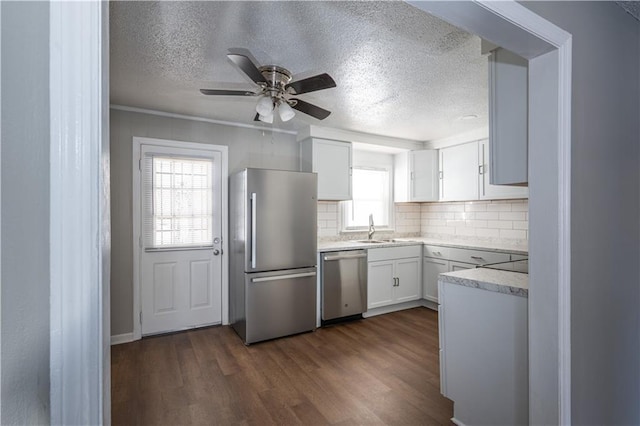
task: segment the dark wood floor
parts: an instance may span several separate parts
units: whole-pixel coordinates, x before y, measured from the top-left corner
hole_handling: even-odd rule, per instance
[[[438,338],[437,313],[425,308],[417,308],[325,328],[296,336],[245,346],[229,326],[215,327],[156,337],[112,347],[112,424],[206,424],[305,425],[328,424],[350,425],[359,424],[420,425],[451,424],[453,404],[439,393]]]

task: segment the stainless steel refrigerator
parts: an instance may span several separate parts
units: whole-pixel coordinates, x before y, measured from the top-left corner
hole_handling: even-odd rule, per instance
[[[316,309],[317,293],[316,274],[317,252],[317,174],[311,173],[258,169],[246,169],[230,176],[230,203],[230,323],[246,344],[312,330],[316,328]]]

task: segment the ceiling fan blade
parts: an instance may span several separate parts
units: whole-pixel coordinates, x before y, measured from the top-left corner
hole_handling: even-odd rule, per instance
[[[328,117],[332,113],[329,111],[324,109],[317,106],[301,100],[299,99],[290,99],[296,102],[290,106],[299,111],[309,115],[317,119],[322,120]]]
[[[267,82],[265,78],[259,70],[257,66],[246,56],[238,54],[233,54],[231,53],[226,55],[232,61],[248,76],[256,83],[258,84],[262,83],[266,84]]]
[[[286,85],[285,90],[290,88],[294,90],[296,94],[301,94],[336,87],[336,84],[332,77],[325,73],[297,81],[292,82]]]
[[[231,90],[206,89],[200,89],[200,92],[205,95],[210,95],[233,96],[254,96],[257,94],[249,91]]]

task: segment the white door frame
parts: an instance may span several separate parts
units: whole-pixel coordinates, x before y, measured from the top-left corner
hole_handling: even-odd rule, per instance
[[[217,151],[221,153],[222,166],[221,175],[222,204],[221,208],[222,212],[222,265],[222,324],[229,324],[229,310],[228,293],[229,289],[228,252],[228,150],[227,146],[140,137],[133,137],[132,173],[132,185],[133,251],[134,257],[133,262],[133,339],[138,340],[142,338],[140,321],[141,305],[141,279],[140,272],[141,250],[139,241],[141,237],[140,177],[139,162],[142,145],[152,145],[162,147],[203,150],[208,151]]]
[[[108,2],[94,1],[84,2],[49,2],[50,13],[49,88],[50,116],[50,344],[50,406],[51,424],[110,424],[111,416],[110,391],[110,289],[109,282],[110,264],[109,93],[109,73]]]
[[[84,424],[110,423],[109,364],[109,280],[103,276],[107,267],[109,234],[105,234],[105,205],[108,206],[108,158],[97,154],[108,145],[108,2],[51,2],[50,30],[51,177],[51,296],[51,419],[53,424],[73,423]],[[571,36],[514,1],[486,2],[412,2],[416,7],[429,11],[447,21],[530,59],[554,49],[558,54],[556,65],[551,71],[557,87],[555,138],[549,141],[556,149],[547,153],[557,162],[557,186],[545,187],[556,202],[550,212],[555,218],[553,230],[539,229],[539,235],[531,235],[531,275],[532,291],[538,284],[548,292],[555,287],[555,303],[548,308],[555,317],[549,326],[553,338],[557,338],[558,363],[549,367],[558,382],[557,407],[534,406],[530,399],[530,411],[550,408],[559,413],[555,423],[570,424],[570,234],[571,63]],[[556,259],[550,282],[545,282],[544,266],[535,263],[537,257],[545,258],[541,244],[549,241],[553,244],[547,248]],[[85,329],[70,320],[78,312],[86,313]],[[535,192],[530,203],[532,228],[537,218]],[[532,192],[538,177],[535,170],[530,170]],[[79,206],[82,221],[76,220]],[[90,249],[86,250],[85,242],[90,242]]]
[[[535,89],[530,92],[529,107],[529,186],[530,190],[529,211],[529,252],[531,257],[529,275],[529,420],[531,424],[571,424],[571,275],[570,237],[571,191],[571,124],[572,38],[570,34],[514,1],[480,1],[440,1],[436,2],[408,1],[414,6],[500,46],[504,47],[529,60],[529,82]]]

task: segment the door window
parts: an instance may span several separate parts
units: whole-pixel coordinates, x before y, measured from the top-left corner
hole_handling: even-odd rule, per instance
[[[152,249],[187,247],[207,247],[213,244],[212,226],[213,222],[213,161],[208,159],[188,158],[181,158],[153,155],[147,155],[144,160],[143,186],[144,196],[144,230],[145,248]]]

